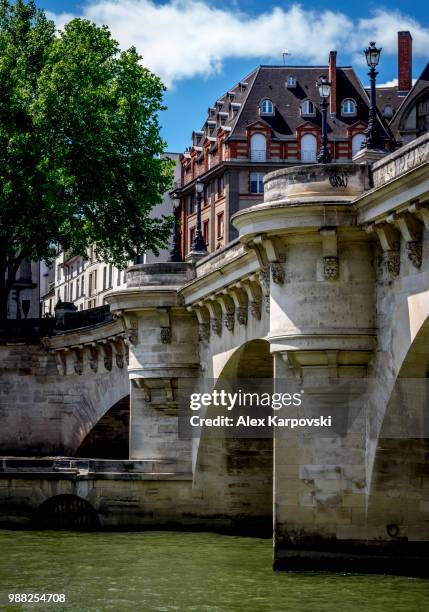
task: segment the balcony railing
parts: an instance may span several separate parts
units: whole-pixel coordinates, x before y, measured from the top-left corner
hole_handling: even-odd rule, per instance
[[[266,149],[261,150],[257,149],[251,149],[251,161],[265,162],[267,159],[267,154]]]
[[[307,150],[303,149],[305,150],[301,150],[301,161],[310,162],[316,162],[317,160],[317,152],[313,150]]]

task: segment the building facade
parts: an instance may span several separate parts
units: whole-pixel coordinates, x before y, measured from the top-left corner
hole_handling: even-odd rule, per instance
[[[316,162],[320,148],[322,123],[321,102],[316,84],[320,76],[327,76],[331,84],[330,104],[328,110],[328,128],[329,148],[333,162],[349,162],[361,148],[368,123],[369,95],[351,66],[337,66],[337,51],[330,51],[328,66],[275,66],[261,65],[220,97],[208,111],[207,117],[201,129],[192,133],[192,145],[183,154],[181,162],[181,180],[176,186],[181,197],[182,252],[185,259],[189,253],[197,229],[195,183],[198,177],[204,182],[202,217],[202,230],[209,252],[218,250],[236,238],[237,234],[230,222],[232,215],[263,200],[263,181],[265,174],[278,168]],[[426,72],[419,80],[419,87],[412,86],[412,40],[409,32],[398,32],[398,67],[399,81],[397,86],[379,88],[377,92],[378,120],[383,134],[386,152],[420,134],[427,112],[425,98],[420,92],[420,87],[425,87]],[[403,110],[408,100],[416,98],[417,110],[405,115]]]

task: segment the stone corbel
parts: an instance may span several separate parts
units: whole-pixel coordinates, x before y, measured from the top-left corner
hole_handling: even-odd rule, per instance
[[[122,317],[124,321],[126,330],[126,342],[131,344],[136,345],[138,341],[138,322],[136,316],[124,311]]]
[[[197,318],[198,324],[199,341],[206,343],[210,340],[210,315],[208,310],[202,302],[197,305],[188,306],[187,309],[190,312],[194,312]]]
[[[235,307],[234,302],[227,290],[223,290],[222,293],[217,296],[219,302],[222,310],[223,319],[226,329],[232,332],[234,330],[235,318]]]
[[[237,321],[241,325],[247,325],[248,315],[248,300],[247,295],[243,288],[242,289],[241,283],[237,283],[233,288],[232,286],[230,293],[234,303]]]
[[[323,273],[324,279],[330,281],[337,280],[339,276],[338,242],[337,236],[337,232],[335,228],[322,228],[318,231],[322,238]]]
[[[167,414],[177,414],[177,403],[175,396],[174,379],[168,378],[138,378],[133,380],[133,385],[143,391],[145,401],[151,404],[151,407],[164,412]]]
[[[282,358],[286,365],[292,372],[298,384],[302,384],[303,380],[302,368],[301,365],[294,354],[294,351],[290,351],[281,353]]]
[[[83,345],[72,346],[73,362],[73,364],[74,372],[79,375],[83,375]]]
[[[256,255],[262,272],[268,270],[268,279],[270,270],[273,283],[282,285],[285,281],[284,263],[286,260],[285,250],[283,245],[279,239],[274,237],[266,237],[262,235],[258,235],[253,240],[248,243],[248,247],[254,250]]]
[[[389,277],[394,278],[398,276],[400,272],[400,235],[397,229],[393,225],[392,223],[382,223],[372,226],[368,226],[367,231],[374,229],[379,239],[383,253],[383,259]]]
[[[67,352],[70,350],[67,348],[61,348],[63,349],[55,350],[54,353],[58,372],[61,376],[65,376],[67,373]]]
[[[211,331],[217,335],[220,336],[222,332],[222,313],[220,305],[218,304],[214,295],[213,295],[204,303],[208,310],[210,315],[210,319]]]
[[[100,348],[103,359],[103,361],[104,367],[106,371],[111,371],[112,369],[112,348],[107,340],[101,340],[97,343]]]
[[[170,344],[172,339],[172,335],[170,315],[170,309],[166,307],[158,307],[157,310],[159,320],[160,328],[160,339],[163,344]]]
[[[114,354],[115,360],[117,367],[121,369],[124,367],[125,359],[125,346],[122,337],[115,337],[111,345]]]
[[[408,206],[408,212],[413,215],[417,218],[424,224],[425,228],[429,231],[429,202],[420,202],[417,200],[411,202],[410,206]]]
[[[97,372],[98,370],[98,350],[97,346],[95,342],[93,342],[85,346],[87,351],[90,368],[93,372]]]
[[[406,244],[406,250],[408,258],[416,268],[420,268],[422,263],[422,223],[415,217],[409,213],[404,213],[397,216],[395,214],[394,225],[400,230],[402,238],[403,238]]]
[[[237,284],[237,287],[243,288],[247,295],[248,301],[248,307],[253,318],[260,321],[261,317],[262,291],[260,285],[256,281],[255,274],[250,277],[246,281]]]

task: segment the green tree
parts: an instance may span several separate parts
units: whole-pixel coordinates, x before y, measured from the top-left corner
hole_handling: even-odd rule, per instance
[[[122,52],[106,26],[100,27],[86,20],[74,19],[57,36],[53,22],[31,0],[0,0],[0,318],[6,317],[7,301],[20,264],[25,259],[49,261],[57,244],[83,255],[91,243],[99,257],[121,267],[137,253],[151,250],[156,253],[165,245],[171,232],[171,217],[151,218],[150,211],[172,184],[172,163],[163,156],[165,144],[160,136],[158,113],[164,109],[162,101],[165,88],[159,79],[141,64],[141,58],[134,48]]]

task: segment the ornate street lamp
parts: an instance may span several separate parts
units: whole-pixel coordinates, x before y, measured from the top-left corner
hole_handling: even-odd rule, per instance
[[[327,115],[328,99],[331,93],[331,85],[326,76],[321,76],[318,80],[316,84],[318,88],[320,96],[322,100],[321,104],[322,110],[322,133],[321,148],[318,157],[318,162],[325,164],[331,162],[331,156],[328,145],[327,120]]]
[[[380,59],[381,49],[376,47],[374,42],[370,42],[368,48],[364,51],[365,53],[367,64],[370,69],[368,74],[370,78],[370,105],[368,126],[365,132],[365,139],[362,144],[362,148],[380,150],[384,150],[384,140],[380,130],[379,122],[377,121],[376,100],[376,77],[378,73],[376,69]]]
[[[173,233],[173,244],[172,248],[170,252],[170,262],[179,262],[183,261],[180,240],[180,224],[179,219],[180,197],[179,193],[176,190],[171,196],[173,203],[174,226]]]
[[[197,220],[195,237],[191,247],[191,251],[200,253],[204,254],[207,253],[207,246],[204,239],[202,232],[201,210],[202,208],[202,194],[204,190],[204,185],[203,181],[199,178],[197,178],[196,183],[197,209]]]

